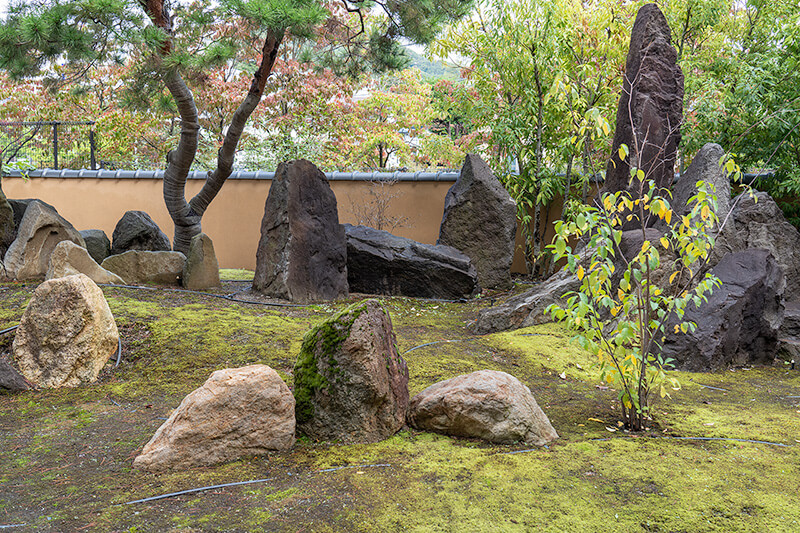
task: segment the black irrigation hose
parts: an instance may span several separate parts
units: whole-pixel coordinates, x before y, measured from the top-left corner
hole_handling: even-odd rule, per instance
[[[616,439],[625,438],[633,439],[640,438],[660,439],[679,440],[706,441],[730,441],[747,443],[764,444],[782,447],[793,447],[793,445],[766,441],[736,438],[715,437],[667,436],[660,436],[656,435],[650,436],[632,436],[624,436],[604,438],[589,439],[593,441],[608,441]]]
[[[194,493],[221,488],[233,486],[237,486],[258,483],[266,482],[274,480],[276,478],[266,478],[264,479],[252,480],[239,482],[235,482],[190,489],[182,491],[160,495],[142,499],[126,502],[125,505],[129,505],[138,503],[142,503],[173,497],[181,495]]]
[[[16,330],[19,326],[20,325],[14,325],[16,326],[12,326],[1,331],[0,330],[0,335]]]
[[[275,480],[277,478],[265,478],[254,480],[242,481],[202,487],[175,492],[126,502],[123,504],[128,505],[139,503],[143,503],[177,496],[228,487],[235,486],[266,482]],[[391,467],[391,464],[380,464],[350,465],[319,470],[315,473],[324,473],[337,471],[345,469],[360,468]]]
[[[116,363],[115,364],[115,368],[117,368],[121,362],[122,348],[121,338],[122,337],[118,336],[118,347]]]
[[[245,300],[238,300],[232,296],[247,289],[240,290],[230,294],[223,295],[186,289],[155,287],[138,286],[130,285],[104,284],[97,284],[102,287],[131,289],[144,290],[161,291],[187,293],[212,297],[217,298],[224,299],[238,303],[279,307],[289,307],[304,308],[315,304],[295,304],[271,302],[261,302]]]

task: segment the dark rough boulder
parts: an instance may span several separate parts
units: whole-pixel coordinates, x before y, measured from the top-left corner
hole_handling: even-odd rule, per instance
[[[394,295],[428,298],[458,299],[474,294],[477,290],[477,273],[468,256],[449,246],[423,244],[368,227],[346,225],[348,277],[351,291],[371,294]]]
[[[501,304],[481,310],[476,321],[468,325],[471,332],[478,334],[484,334],[536,325],[552,321],[550,315],[545,312],[548,306],[559,302],[565,293],[577,290],[580,286],[580,282],[575,275],[564,269],[527,291],[509,299]]]
[[[2,190],[0,188],[0,258],[4,255],[8,248],[15,238],[16,235],[13,209]]]
[[[1,358],[0,359],[0,390],[14,392],[27,390],[31,388],[31,384],[7,361]]]
[[[112,235],[112,245],[110,255],[117,255],[131,250],[146,251],[171,251],[171,245],[168,237],[157,225],[147,213],[142,211],[127,211],[116,225]]]
[[[577,277],[564,269],[525,292],[520,294],[498,305],[481,310],[476,321],[468,326],[471,331],[478,334],[484,334],[536,325],[552,321],[550,315],[545,312],[550,305],[558,303],[567,292],[579,290],[581,284]],[[629,260],[640,251],[645,238],[656,246],[663,233],[655,228],[646,228],[644,236],[641,229],[623,231],[619,246],[623,256]],[[668,286],[671,264],[675,254],[669,251],[659,248],[662,266],[651,274],[653,282],[660,286]],[[626,265],[620,260],[615,263],[615,276],[612,280],[612,285],[617,285]]]
[[[257,262],[252,288],[267,295],[303,303],[341,298],[348,296],[346,245],[344,231],[339,223],[336,199],[323,172],[307,160],[297,160],[279,165],[269,191],[261,226],[261,237],[257,251]]]
[[[697,152],[690,165],[673,186],[671,204],[676,214],[681,215],[689,214],[691,207],[688,202],[691,197],[697,194],[697,182],[702,181],[708,182],[714,186],[714,191],[717,197],[717,215],[720,221],[724,220],[731,208],[731,194],[730,179],[720,163],[725,155],[724,151],[717,143],[707,143]]]
[[[80,233],[83,238],[86,244],[86,248],[90,256],[100,265],[111,253],[111,242],[103,230],[97,229],[81,230]]]
[[[636,181],[630,186],[630,161],[636,157],[635,145],[640,147],[639,166],[658,188],[669,188],[674,178],[674,166],[681,137],[680,129],[683,113],[684,76],[677,62],[677,51],[671,44],[671,33],[666,19],[656,4],[647,4],[640,8],[633,26],[622,89],[617,114],[612,156],[608,164],[603,192],[630,190],[639,185]],[[617,152],[623,143],[630,148],[630,156],[621,162]]]
[[[674,334],[675,321],[668,322],[662,354],[675,359],[677,368],[693,371],[713,371],[733,365],[742,365],[773,362],[777,352],[779,331],[784,312],[782,297],[785,284],[783,272],[768,250],[752,249],[726,255],[711,271],[722,283],[699,308],[690,303],[686,308],[684,319],[698,324],[694,332]]]
[[[408,368],[403,358],[398,354],[390,317],[376,300],[366,300],[351,306],[306,334],[294,371],[294,390],[298,428],[309,437],[320,440],[342,440],[348,442],[375,442],[390,437],[404,426],[409,403],[408,380]]]
[[[437,244],[450,246],[469,256],[477,271],[479,287],[507,289],[512,286],[510,271],[514,253],[516,229],[516,204],[485,162],[477,155],[467,154],[459,179],[448,191]]]
[[[783,213],[768,193],[758,192],[753,199],[745,195],[737,204],[716,244],[710,264],[715,265],[725,254],[755,248],[768,250],[785,274],[786,282],[785,298],[789,301],[800,300],[800,232],[785,219]]]
[[[800,302],[795,301],[793,302],[785,302],[784,319],[781,325],[779,333],[779,338],[780,342],[778,354],[778,358],[790,363],[793,362],[797,365],[800,365]]]

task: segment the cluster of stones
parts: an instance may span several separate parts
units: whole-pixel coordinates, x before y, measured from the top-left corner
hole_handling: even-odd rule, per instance
[[[479,438],[498,443],[546,444],[559,437],[528,388],[511,375],[495,371],[479,371],[435,384],[410,399],[408,388],[409,371],[405,361],[397,351],[390,317],[376,300],[366,300],[351,306],[307,333],[294,369],[293,393],[273,369],[263,365],[217,371],[200,388],[189,394],[149,441],[134,462],[136,467],[152,471],[214,464],[273,450],[285,450],[294,446],[296,430],[315,440],[335,440],[343,442],[376,442],[390,437],[405,426],[457,436]]]
[[[667,324],[661,350],[663,356],[673,358],[678,368],[696,371],[716,370],[730,366],[772,362],[782,349],[789,358],[800,355],[800,274],[800,233],[786,221],[777,205],[765,192],[742,198],[732,206],[730,181],[722,166],[725,151],[716,144],[705,144],[676,183],[672,184],[676,145],[679,141],[683,93],[682,80],[666,19],[654,3],[640,8],[634,25],[626,68],[626,78],[620,101],[614,143],[614,157],[609,165],[603,191],[612,192],[629,189],[629,162],[619,160],[616,149],[623,144],[640,147],[639,162],[660,189],[672,189],[672,207],[677,215],[688,215],[691,210],[689,199],[696,194],[699,180],[712,185],[717,197],[717,215],[725,224],[716,239],[711,258],[700,273],[710,272],[722,282],[699,307],[687,306],[684,319],[695,323],[698,328],[687,333],[676,333],[674,322]],[[569,291],[579,290],[580,280],[565,269],[537,286],[499,305],[482,311],[471,327],[473,332],[482,334],[538,324],[551,319],[544,311]],[[620,249],[627,260],[640,251],[643,241],[641,228],[624,231]],[[665,225],[654,218],[645,222],[647,240],[657,244],[665,230]],[[656,271],[653,280],[663,287],[669,284],[669,273]],[[616,272],[625,271],[621,258]],[[661,264],[670,264],[666,254]]]
[[[52,279],[82,272],[99,284],[181,283],[188,288],[201,289],[219,286],[219,268],[211,241],[207,235],[201,234],[193,239],[187,259],[182,253],[171,251],[170,241],[148,214],[141,211],[127,211],[115,227],[112,242],[102,230],[92,229],[79,232],[50,205],[38,200],[7,200],[0,191],[0,245],[6,277],[19,280]]]
[[[266,295],[301,302],[328,300],[347,296],[350,291],[369,294],[455,299],[472,296],[482,288],[508,289],[511,285],[510,274],[516,231],[516,204],[479,156],[468,155],[459,178],[447,193],[439,237],[436,245],[424,244],[365,226],[340,225],[336,199],[324,174],[309,161],[299,160],[280,165],[273,180],[266,203],[257,255],[257,263],[253,289]]]

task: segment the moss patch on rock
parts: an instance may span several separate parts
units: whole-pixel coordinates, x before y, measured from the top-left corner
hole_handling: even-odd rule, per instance
[[[328,387],[328,378],[320,372],[319,363],[321,359],[334,373],[338,362],[334,356],[341,344],[348,336],[353,323],[366,310],[366,301],[355,303],[313,328],[305,334],[296,363],[293,370],[294,380],[294,388],[293,392],[296,402],[295,412],[298,423],[303,423],[313,418],[314,414],[313,396],[319,391]]]

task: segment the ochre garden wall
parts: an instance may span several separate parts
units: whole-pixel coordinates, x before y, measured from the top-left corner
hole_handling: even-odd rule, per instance
[[[164,205],[161,179],[31,178],[26,181],[20,178],[4,177],[1,186],[8,198],[37,198],[52,205],[78,229],[102,229],[111,238],[115,225],[126,210],[141,210],[147,212],[172,240],[173,225]],[[221,267],[254,269],[257,244],[260,236],[260,225],[271,181],[258,179],[236,179],[227,181],[203,218],[203,231],[211,237]],[[443,212],[445,194],[453,182],[435,181],[400,181],[391,186],[399,194],[391,201],[390,215],[409,218],[407,227],[397,227],[392,233],[423,243],[435,244]],[[364,202],[369,195],[370,183],[365,181],[331,181],[331,186],[337,198],[340,221],[344,223],[356,223],[352,206]],[[193,196],[202,186],[202,180],[188,180],[187,185],[187,197]],[[519,272],[524,271],[524,261],[518,251],[513,270]]]

